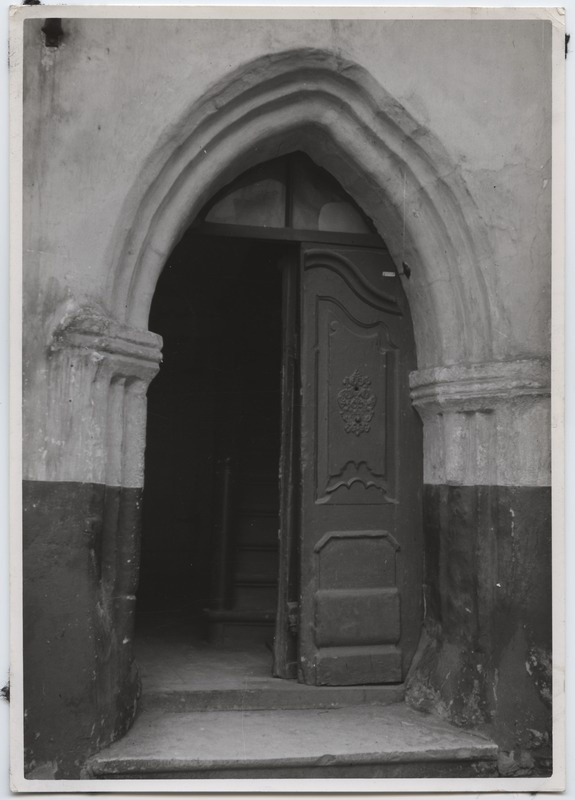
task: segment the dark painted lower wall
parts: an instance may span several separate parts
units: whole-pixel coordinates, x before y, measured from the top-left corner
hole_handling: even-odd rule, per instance
[[[25,750],[27,777],[62,778],[78,777],[85,758],[123,733],[132,721],[139,690],[139,682],[132,658],[135,583],[140,521],[141,490],[112,488],[91,484],[29,481],[23,487],[24,519],[23,562],[24,582],[24,668]]]
[[[425,560],[426,628],[408,679],[407,699],[415,708],[438,713],[456,724],[484,729],[501,746],[500,772],[511,775],[548,773],[551,739],[551,493],[545,488],[426,486],[424,496],[426,545]],[[141,491],[89,484],[28,482],[24,486],[24,671],[25,742],[28,777],[77,778],[86,757],[119,736],[131,725],[140,685],[132,659],[132,645],[139,542]]]
[[[552,620],[551,597],[551,489],[543,487],[447,486],[426,486],[424,494],[426,629],[408,679],[407,701],[416,708],[436,712],[457,724],[482,728],[497,741],[502,751],[499,771],[508,775],[549,774],[551,735],[551,672]]]

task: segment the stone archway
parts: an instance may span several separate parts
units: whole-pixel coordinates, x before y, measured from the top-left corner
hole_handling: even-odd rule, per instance
[[[420,368],[492,360],[490,323],[492,316],[480,266],[490,260],[488,237],[475,210],[473,201],[449,156],[430,131],[421,126],[361,68],[325,51],[297,50],[250,63],[207,93],[170,128],[165,141],[159,143],[138,183],[129,194],[110,248],[109,299],[114,318],[139,329],[147,328],[147,314],[157,278],[170,251],[208,197],[241,172],[258,163],[298,148],[329,171],[373,220],[399,266],[405,261],[412,268],[412,279],[406,286],[414,319]]]
[[[481,265],[491,263],[488,238],[468,190],[441,144],[388,95],[364,69],[326,51],[296,50],[250,63],[207,93],[166,130],[128,194],[108,249],[107,308],[89,308],[67,314],[53,335],[53,347],[59,350],[68,342],[104,350],[106,361],[121,354],[120,384],[101,367],[103,393],[114,385],[113,400],[90,411],[103,435],[103,443],[94,443],[89,477],[110,485],[141,486],[143,471],[144,407],[141,400],[161,358],[159,337],[147,332],[148,314],[157,279],[170,252],[206,200],[230,180],[253,165],[295,149],[304,151],[336,178],[372,220],[386,242],[399,269],[407,262],[412,279],[403,281],[413,319],[420,377],[414,376],[415,388],[422,382],[428,388],[415,399],[421,407],[435,406],[435,369],[459,365],[482,364],[471,372],[459,369],[447,381],[464,382],[467,395],[479,369],[479,383],[490,380],[493,360],[491,326],[494,318],[500,327],[506,325],[497,309],[497,297],[487,297]],[[83,448],[80,427],[77,435],[62,437],[70,464]],[[519,383],[530,382],[537,363],[519,365]],[[133,432],[125,438],[120,419],[129,419]],[[498,384],[507,382],[498,365],[494,378]],[[127,393],[122,379],[134,375]],[[138,409],[134,415],[130,410],[134,402]],[[443,371],[437,380],[445,383]]]
[[[544,442],[529,439],[529,426],[524,424],[513,442],[501,439],[506,459],[500,459],[499,430],[512,428],[516,408],[508,401],[521,399],[520,411],[541,423],[548,413],[547,405],[534,403],[525,411],[524,398],[545,399],[548,391],[547,363],[538,359],[504,360],[505,354],[493,352],[492,321],[505,325],[496,296],[488,295],[481,270],[492,263],[487,234],[463,180],[440,143],[389,96],[364,69],[328,52],[297,50],[251,62],[210,91],[168,127],[128,195],[108,249],[109,274],[106,309],[88,308],[67,317],[52,339],[49,385],[56,388],[48,403],[48,418],[54,422],[54,439],[65,443],[58,454],[65,464],[83,458],[89,446],[92,480],[122,490],[107,506],[101,612],[97,621],[107,654],[101,668],[101,683],[121,685],[125,699],[115,711],[114,730],[101,733],[100,741],[120,734],[133,710],[136,687],[130,676],[134,594],[137,579],[138,499],[121,492],[142,487],[146,391],[162,357],[159,337],[147,331],[147,317],[156,282],[167,256],[205,201],[226,183],[251,166],[294,149],[302,150],[334,176],[370,217],[388,244],[398,267],[407,262],[413,274],[404,284],[413,317],[419,369],[412,376],[413,400],[424,420],[424,481],[431,484],[492,485],[502,462],[505,484],[514,484],[513,464],[528,463],[537,486],[539,472],[545,469]],[[72,366],[78,398],[75,427],[58,435],[67,423],[60,411],[62,380],[69,380]],[[97,432],[86,443],[85,431]]]

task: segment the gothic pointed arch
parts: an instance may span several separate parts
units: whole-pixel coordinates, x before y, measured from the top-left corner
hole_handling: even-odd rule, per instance
[[[492,355],[491,318],[497,318],[484,284],[481,265],[491,260],[487,236],[470,195],[456,167],[433,133],[418,123],[364,68],[326,51],[302,49],[252,61],[219,82],[175,122],[171,122],[127,198],[112,241],[110,259],[109,303],[115,317],[123,323],[144,330],[156,281],[171,250],[208,199],[244,171],[260,163],[297,149],[331,173],[364,211],[388,245],[396,264],[408,263],[413,274],[406,287],[414,322],[419,367],[491,361]]]

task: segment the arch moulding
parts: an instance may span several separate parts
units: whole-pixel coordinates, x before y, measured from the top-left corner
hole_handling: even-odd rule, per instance
[[[172,249],[207,200],[222,186],[253,165],[296,149],[305,151],[313,160],[333,174],[375,223],[399,268],[404,260],[411,266],[412,278],[405,286],[413,316],[419,368],[492,360],[491,315],[481,264],[491,263],[488,240],[470,194],[445,150],[430,131],[420,125],[363,68],[330,53],[313,50],[298,50],[258,59],[237,70],[199,99],[166,133],[126,200],[107,261],[112,265],[107,293],[111,315],[122,324],[146,330],[150,304],[159,275]]]

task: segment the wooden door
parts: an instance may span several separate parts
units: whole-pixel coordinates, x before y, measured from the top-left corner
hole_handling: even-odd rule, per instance
[[[421,470],[421,425],[410,403],[408,377],[416,362],[410,315],[403,289],[387,251],[339,246],[304,244],[301,248],[301,423],[299,680],[309,684],[341,685],[398,682],[404,678],[419,638],[422,613]]]

